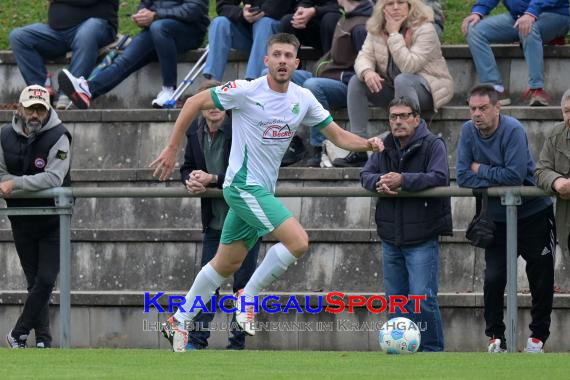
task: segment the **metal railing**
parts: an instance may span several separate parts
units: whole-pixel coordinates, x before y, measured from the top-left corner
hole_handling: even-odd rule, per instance
[[[58,282],[60,293],[60,348],[70,348],[70,287],[71,217],[74,198],[151,198],[155,197],[166,198],[199,197],[217,198],[222,197],[222,191],[218,189],[207,189],[204,193],[196,195],[189,194],[183,187],[169,188],[164,187],[148,188],[134,187],[128,188],[99,187],[95,188],[57,188],[35,192],[21,192],[12,194],[12,198],[55,198],[55,207],[15,208],[0,209],[0,213],[11,215],[60,215],[60,273]],[[517,207],[522,203],[522,197],[535,197],[552,195],[536,187],[496,187],[487,189],[490,197],[500,197],[502,205],[506,206],[507,254],[507,329],[506,333],[508,352],[516,352],[517,342]],[[397,195],[389,195],[373,193],[361,188],[345,187],[314,187],[278,188],[275,196],[282,197],[428,197],[474,197],[474,189],[453,187],[438,187],[419,192],[401,192]]]

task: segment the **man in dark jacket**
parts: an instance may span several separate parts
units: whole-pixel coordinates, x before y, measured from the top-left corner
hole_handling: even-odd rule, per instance
[[[420,301],[420,314],[414,314],[414,303],[409,301],[406,308],[410,314],[403,314],[396,308],[396,316],[402,316],[427,324],[427,330],[421,332],[421,351],[444,351],[444,341],[441,317],[437,300],[438,286],[438,259],[439,253],[438,236],[452,234],[450,197],[434,198],[399,198],[383,197],[378,199],[376,210],[377,231],[382,241],[383,270],[385,292],[387,296],[394,295],[406,296],[411,295],[426,296],[425,300]],[[406,98],[396,98],[389,105],[389,116],[391,132],[385,139],[383,151],[372,155],[361,172],[361,184],[369,191],[393,195],[400,189],[404,191],[419,191],[438,186],[449,186],[449,172],[446,147],[442,139],[428,131],[425,121],[420,118],[419,111],[411,100]]]
[[[204,75],[207,79],[222,80],[230,49],[247,52],[249,56],[244,79],[254,79],[259,77],[265,67],[263,60],[267,50],[267,43],[272,34],[278,31],[280,18],[292,10],[291,6],[287,1],[275,0],[250,0],[246,1],[236,0],[218,0],[216,6],[218,17],[214,18],[208,32],[209,52],[204,70]]]
[[[48,87],[49,92],[53,92],[52,86],[47,86],[48,72],[44,63],[44,59],[52,59],[65,55],[68,51],[72,51],[71,61],[68,69],[71,74],[78,77],[83,76],[87,78],[95,66],[100,48],[111,43],[115,38],[118,26],[118,0],[53,0],[49,3],[47,24],[37,23],[12,30],[9,37],[10,45],[21,73],[27,85],[35,84]],[[58,104],[66,104],[70,101],[61,99]]]
[[[370,0],[338,0],[338,4],[345,10],[344,14],[339,20],[336,26],[330,50],[324,54],[314,66],[313,73],[302,70],[296,70],[291,81],[297,84],[309,89],[325,109],[330,111],[333,109],[346,108],[347,104],[348,81],[354,74],[354,61],[366,38],[366,22],[371,15],[373,5]],[[306,165],[310,167],[321,167],[322,144],[325,138],[316,128],[311,128],[310,135],[310,143],[312,150]],[[293,150],[289,149],[283,159],[282,166],[287,166],[301,158]]]
[[[512,116],[502,115],[497,92],[491,84],[477,85],[469,93],[469,107],[472,119],[464,124],[461,129],[457,151],[457,184],[462,187],[475,188],[484,188],[496,186],[535,186],[533,175],[535,164],[528,145],[528,139],[522,124]],[[518,253],[526,260],[526,271],[530,287],[532,301],[530,329],[531,333],[524,352],[541,353],[550,333],[551,316],[553,301],[554,275],[554,259],[556,239],[552,200],[548,197],[522,198],[522,203],[517,209],[517,241]],[[498,197],[489,198],[487,214],[496,226],[493,242],[485,250],[484,299],[486,329],[485,333],[489,338],[488,353],[501,353],[507,350],[503,317],[504,294],[507,280],[506,223],[506,210]]]
[[[338,6],[337,0],[288,0],[283,2],[293,3],[294,13],[285,15],[281,20],[281,32],[290,33],[296,35],[303,45],[310,46],[315,48],[324,53],[330,50],[336,24],[341,15]]]
[[[122,54],[109,66],[97,74],[94,79],[88,81],[65,69],[59,74],[58,79],[60,88],[73,102],[75,106],[81,109],[89,108],[91,100],[106,93],[111,90],[131,74],[153,61],[159,60],[162,77],[162,89],[151,103],[154,108],[162,108],[165,102],[169,100],[174,93],[177,82],[177,54],[200,47],[209,24],[208,11],[208,0],[170,0],[166,1],[142,0],[137,13],[132,16],[132,21],[143,30],[133,38],[133,39]]]
[[[71,136],[50,106],[48,90],[43,87],[34,85],[25,88],[21,94],[17,110],[11,123],[2,127],[0,134],[0,195],[5,198],[8,207],[29,207],[54,206],[53,199],[9,199],[14,190],[36,191],[61,186],[70,186],[70,148]],[[7,345],[12,348],[26,348],[28,336],[31,330],[35,330],[36,348],[49,348],[52,340],[49,325],[49,299],[59,271],[59,217],[55,216],[9,216],[16,248],[27,282],[28,295],[21,314],[12,330],[6,336]]]
[[[202,111],[202,116],[193,122],[186,133],[187,139],[184,163],[180,169],[181,179],[190,193],[201,193],[208,187],[215,187],[221,189],[224,182],[226,169],[228,165],[231,143],[232,132],[231,117],[224,112],[215,108]],[[201,198],[201,207],[202,227],[204,231],[201,263],[202,267],[214,258],[220,241],[222,227],[229,208],[223,198]],[[202,313],[193,320],[200,328],[189,332],[187,350],[207,348],[209,335],[208,326],[214,318],[215,313]],[[255,270],[260,246],[259,240],[249,252],[241,267],[234,275],[233,289],[235,293],[244,288]],[[239,350],[245,348],[245,333],[240,329],[232,329],[227,349]],[[215,81],[206,81],[200,87],[200,91],[222,84]],[[234,315],[232,322],[237,326]],[[218,288],[215,295],[219,294]]]

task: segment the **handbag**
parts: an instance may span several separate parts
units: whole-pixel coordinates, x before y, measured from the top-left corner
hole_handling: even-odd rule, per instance
[[[494,233],[496,229],[495,223],[487,216],[488,196],[487,188],[480,191],[482,203],[481,208],[470,223],[466,231],[466,237],[470,244],[476,247],[485,248],[489,247],[494,242]]]

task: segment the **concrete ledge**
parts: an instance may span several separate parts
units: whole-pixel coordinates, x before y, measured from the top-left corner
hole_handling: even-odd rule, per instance
[[[159,123],[174,123],[180,111],[174,110],[132,109],[92,109],[88,110],[78,110],[56,111],[64,123],[119,123],[123,122],[130,123],[150,122]],[[540,107],[508,106],[502,108],[502,113],[510,115],[520,120],[563,120],[559,106]],[[445,106],[433,117],[433,121],[456,121],[463,122],[470,119],[468,106]],[[370,107],[370,120],[376,120],[387,121],[387,114],[385,109],[378,107]],[[13,116],[13,110],[0,110],[0,122],[10,122]],[[346,109],[332,112],[335,120],[349,121]],[[121,127],[121,124],[114,124],[114,128]]]
[[[145,292],[141,291],[71,291],[71,305],[76,306],[139,306],[143,309]],[[470,293],[440,293],[437,298],[441,308],[464,308],[483,307],[483,294],[478,292]],[[327,292],[270,292],[260,294],[260,298],[271,295],[277,296],[284,300],[294,295],[300,307],[305,309],[308,304],[312,308],[318,306],[320,296],[323,307],[334,305],[326,301]],[[0,305],[22,305],[27,295],[26,291],[0,290]],[[570,309],[570,294],[557,293],[554,297],[553,307],[557,309]],[[159,298],[159,304],[163,307],[168,307],[168,296],[179,296],[188,290],[169,290],[160,292],[166,293]],[[520,308],[531,308],[531,294],[524,293],[519,293],[516,299]],[[343,300],[346,307],[348,304],[348,296],[355,295],[363,296],[367,299],[375,295],[384,296],[384,293],[342,293],[346,294]],[[59,305],[59,291],[54,291],[51,300],[52,305]],[[375,299],[371,304],[376,308],[381,307],[381,302]],[[157,294],[156,290],[148,291],[152,298]],[[221,292],[220,297],[233,295],[227,292]],[[231,307],[231,301],[227,301],[224,305]],[[340,297],[335,297],[335,300],[340,300]],[[334,292],[341,292],[339,289]]]
[[[518,44],[494,44],[492,47],[494,54],[497,59],[512,58],[524,58],[523,52]],[[470,59],[472,56],[468,46],[463,44],[455,45],[442,45],[443,56],[447,59]],[[544,46],[544,58],[570,58],[570,45],[562,45],[558,46]],[[195,62],[204,54],[204,49],[197,49],[179,55],[178,62]],[[315,49],[308,47],[302,47],[299,54],[300,59],[315,61],[321,57]],[[16,64],[15,59],[11,50],[0,50],[0,64]],[[231,51],[228,57],[228,61],[233,62],[240,62],[247,61],[249,54],[235,51]],[[65,64],[69,63],[69,58],[61,57],[48,63]]]
[[[124,242],[188,242],[201,243],[203,238],[201,229],[184,229],[180,228],[156,229],[142,229],[72,229],[71,234],[72,242],[89,242],[98,243],[111,242],[115,243]],[[363,243],[371,243],[380,241],[375,229],[336,229],[332,228],[322,229],[312,229],[308,228],[307,231],[311,242],[322,242]],[[468,243],[465,237],[465,230],[455,230],[453,236],[442,237],[440,242],[449,243]],[[5,229],[0,229],[0,242],[13,242],[11,230]],[[269,235],[262,239],[266,242],[275,242],[276,240]]]

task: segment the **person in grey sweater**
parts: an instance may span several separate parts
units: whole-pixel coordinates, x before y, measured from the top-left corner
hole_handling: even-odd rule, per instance
[[[50,106],[48,90],[38,85],[32,85],[24,89],[20,96],[18,107],[11,122],[3,126],[0,131],[0,193],[9,207],[39,207],[54,206],[54,199],[11,199],[12,192],[17,190],[35,191],[62,186],[70,186],[70,151],[71,135],[63,125],[55,111]],[[28,295],[21,314],[14,327],[6,336],[6,342],[10,348],[27,348],[27,336],[34,328],[37,348],[49,348],[52,340],[49,325],[49,299],[59,271],[59,220],[57,215],[41,216],[32,216],[9,216],[16,249],[27,283]]]

